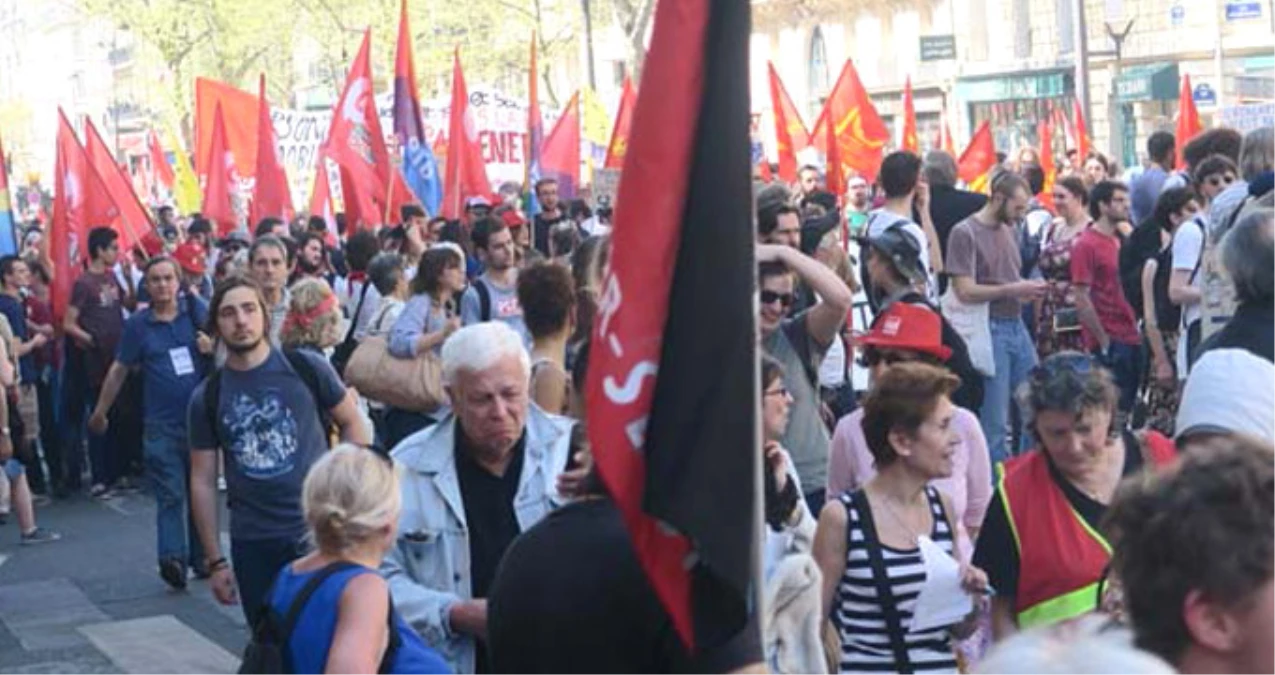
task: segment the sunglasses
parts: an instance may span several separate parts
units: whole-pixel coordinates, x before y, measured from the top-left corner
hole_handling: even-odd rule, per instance
[[[762,305],[770,305],[778,302],[785,308],[790,307],[795,301],[795,295],[791,293],[780,293],[768,290],[762,290],[760,293],[760,301]]]

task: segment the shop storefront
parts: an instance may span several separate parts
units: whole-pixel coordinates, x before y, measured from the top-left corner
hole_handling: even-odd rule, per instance
[[[1114,95],[1120,135],[1117,160],[1125,167],[1134,166],[1139,160],[1140,154],[1144,149],[1139,147],[1139,139],[1144,139],[1157,129],[1171,129],[1173,120],[1176,114],[1179,91],[1179,68],[1177,63],[1154,63],[1134,66],[1124,69],[1114,82]]]
[[[963,78],[956,80],[955,99],[965,106],[970,125],[963,137],[968,137],[984,121],[989,121],[997,148],[1011,154],[1019,147],[1037,145],[1037,124],[1050,118],[1052,109],[1070,112],[1074,96],[1073,75],[1069,68],[1042,71],[1029,71],[991,77]]]

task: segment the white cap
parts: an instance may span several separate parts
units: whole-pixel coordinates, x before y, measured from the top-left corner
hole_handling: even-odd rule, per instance
[[[1230,432],[1246,434],[1275,443],[1275,364],[1246,350],[1227,348],[1206,351],[1191,369],[1182,396],[1175,428],[1178,438],[1188,432]]]

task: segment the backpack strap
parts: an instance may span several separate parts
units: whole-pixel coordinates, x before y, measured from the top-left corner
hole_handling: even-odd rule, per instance
[[[364,280],[360,297],[353,314],[350,318],[350,323],[342,343],[350,342],[353,338],[358,318],[371,285],[370,280]]]
[[[905,632],[891,588],[880,541],[875,526],[870,505],[864,490],[860,489],[850,495],[851,502],[858,514],[860,526],[863,531],[863,540],[885,623],[887,628],[890,646],[894,656],[894,665],[899,673],[913,673],[914,669],[909,657],[904,638]]]
[[[1191,220],[1195,225],[1200,228],[1202,240],[1201,241],[1200,252],[1194,267],[1190,275],[1188,283],[1193,285],[1201,266],[1207,249],[1208,237],[1207,229],[1198,215]]]
[[[221,372],[221,368],[214,368],[204,381],[204,414],[217,447],[221,448],[222,444],[219,432],[218,416]]]
[[[335,574],[347,569],[358,567],[355,563],[344,561],[336,561],[327,565],[316,572],[304,585],[290,604],[286,613],[283,617],[283,622],[280,626],[280,637],[282,644],[286,645],[305,606],[315,591],[328,579]],[[273,594],[273,587],[267,595],[269,599]],[[277,582],[279,577],[275,577]]]
[[[284,349],[283,353],[289,364],[293,370],[303,382],[307,389],[311,394],[320,422],[326,432],[329,428],[331,422],[329,410],[321,403],[319,376],[313,364],[298,349]]]
[[[387,618],[388,636],[388,643],[378,667],[378,673],[394,673],[394,660],[403,642],[395,620],[396,614],[392,594],[386,590],[389,597]]]
[[[480,320],[486,322],[492,320],[492,303],[490,290],[487,285],[481,278],[477,278],[472,282],[480,302]]]

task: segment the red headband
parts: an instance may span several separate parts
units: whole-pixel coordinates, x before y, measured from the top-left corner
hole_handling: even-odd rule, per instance
[[[287,332],[291,327],[307,328],[317,319],[331,312],[336,307],[338,300],[336,294],[329,294],[314,307],[303,313],[290,312],[285,319],[281,332]]]

